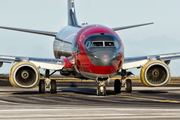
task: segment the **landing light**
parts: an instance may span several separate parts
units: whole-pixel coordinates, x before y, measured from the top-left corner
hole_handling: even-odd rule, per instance
[[[100,86],[100,91],[103,92],[104,88],[103,86]]]
[[[93,56],[97,59],[99,58],[97,56]]]

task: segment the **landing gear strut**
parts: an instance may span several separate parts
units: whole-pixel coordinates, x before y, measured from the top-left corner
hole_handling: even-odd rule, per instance
[[[48,70],[46,70],[45,73],[45,80],[40,80],[39,85],[39,93],[43,93],[41,94],[46,93],[44,92],[48,89],[50,89],[51,94],[53,94],[57,93],[57,89],[56,82],[55,80],[50,80],[50,77],[54,72],[50,75],[49,73],[51,72]]]

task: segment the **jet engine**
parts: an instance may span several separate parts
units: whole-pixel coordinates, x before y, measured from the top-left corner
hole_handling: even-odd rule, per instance
[[[151,61],[147,63],[142,67],[140,75],[141,82],[145,85],[150,87],[154,87],[166,85],[170,80],[171,79],[169,66],[165,63],[163,61],[155,60],[156,61]]]
[[[40,73],[38,68],[33,64],[29,62],[22,62],[15,64],[11,69],[9,79],[10,82],[13,86],[23,88],[32,88],[38,86],[40,79]]]

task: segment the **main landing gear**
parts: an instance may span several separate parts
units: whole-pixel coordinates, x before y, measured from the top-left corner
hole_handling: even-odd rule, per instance
[[[44,94],[47,89],[50,89],[51,94],[53,94],[57,93],[57,89],[56,80],[50,80],[50,77],[54,72],[50,75],[49,73],[51,72],[48,70],[46,70],[45,75],[45,80],[40,80],[39,85],[39,93]]]
[[[130,72],[126,72],[126,70],[122,70],[121,74],[120,74],[122,77],[120,81],[120,79],[116,79],[114,82],[114,90],[115,94],[120,93],[121,92],[121,88],[124,87],[126,92],[127,93],[131,93],[132,91],[132,83],[131,79],[125,79],[129,76],[133,74]]]
[[[131,93],[132,91],[132,83],[131,79],[126,79],[125,84],[125,89],[126,93]]]

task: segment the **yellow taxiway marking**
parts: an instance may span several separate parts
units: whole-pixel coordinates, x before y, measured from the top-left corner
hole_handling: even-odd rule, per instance
[[[119,97],[131,98],[136,99],[146,100],[159,102],[163,102],[176,103],[180,103],[180,101],[168,100],[154,99],[148,98],[144,98],[131,96],[120,96],[122,95],[118,96]],[[117,96],[115,95],[108,95],[111,96]]]
[[[9,81],[6,79],[0,79],[2,81]]]

